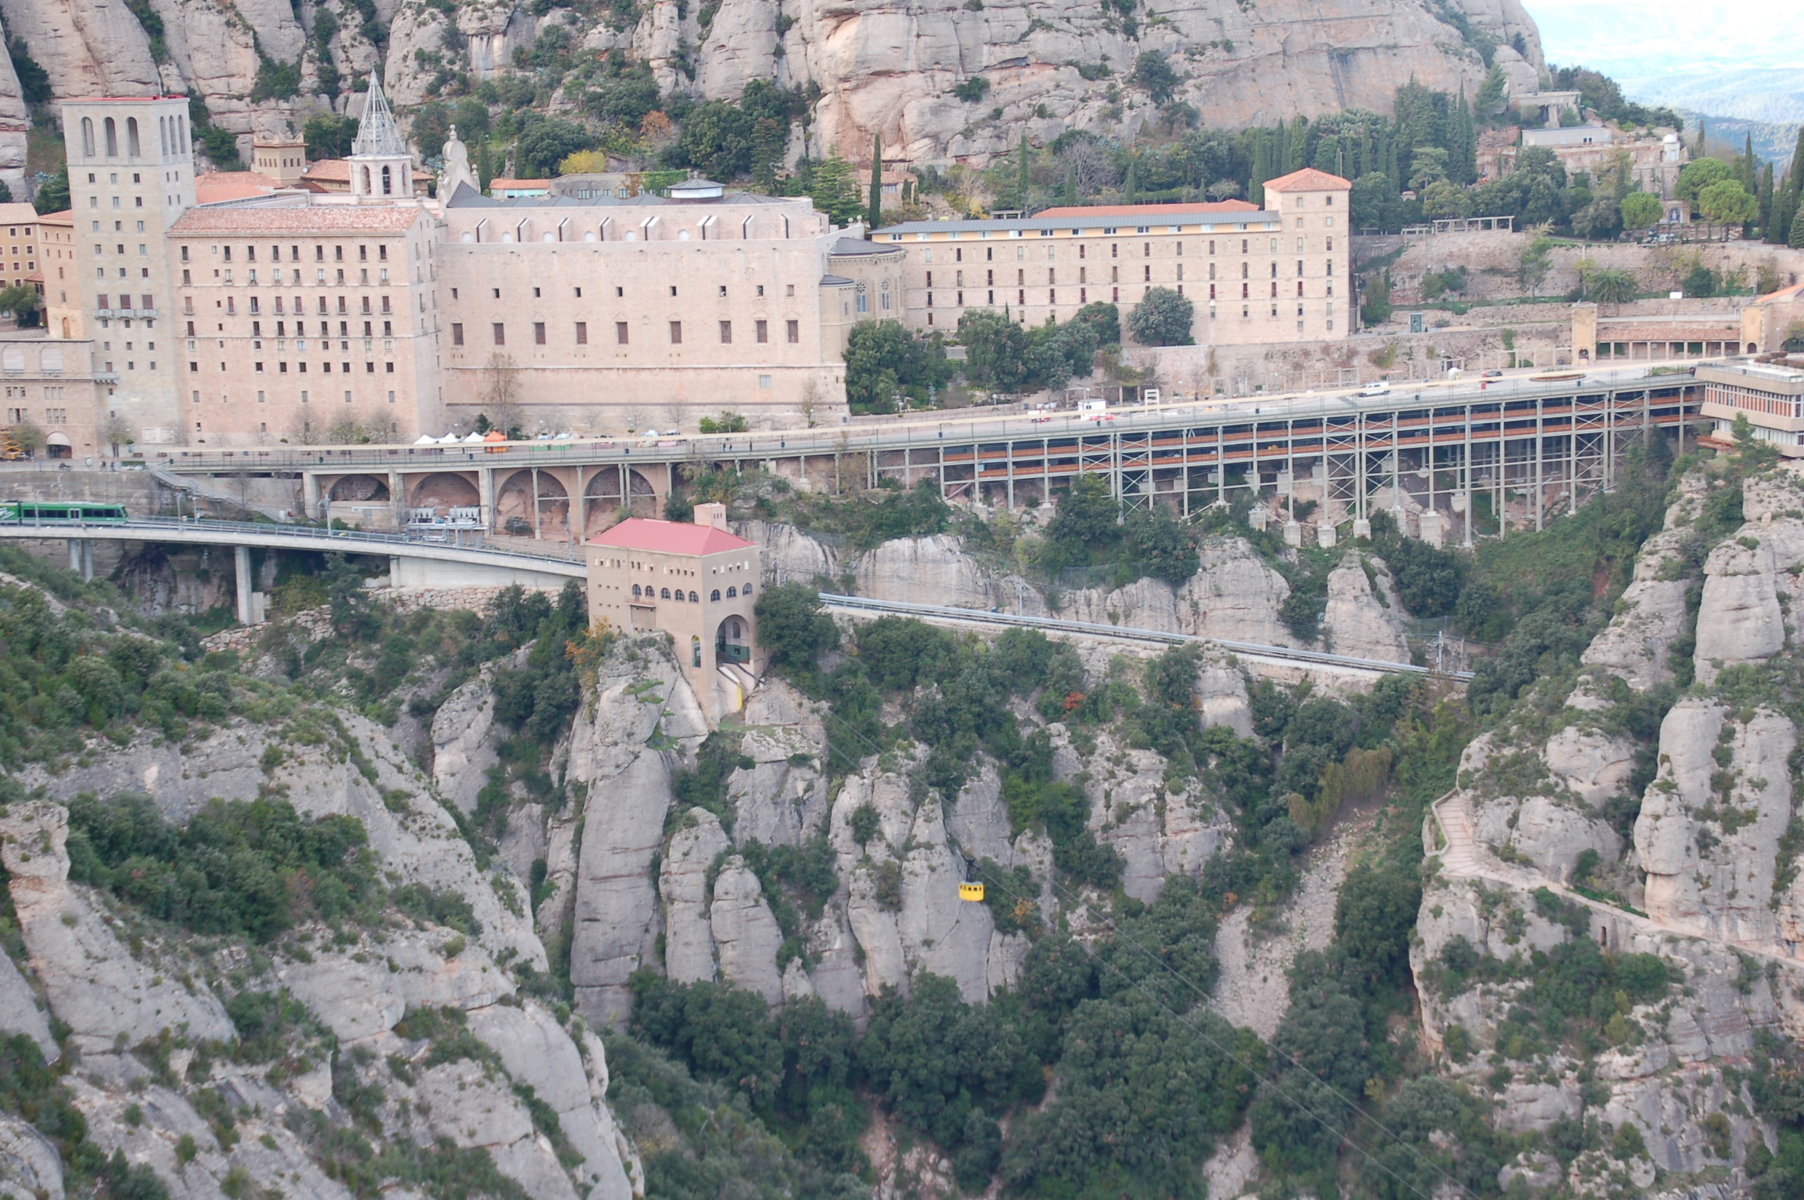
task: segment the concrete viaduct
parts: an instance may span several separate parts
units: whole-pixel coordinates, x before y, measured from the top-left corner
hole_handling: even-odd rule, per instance
[[[1623,451],[1657,431],[1680,431],[1698,415],[1698,388],[1689,373],[1649,374],[1641,367],[1582,376],[1577,372],[1423,385],[1376,396],[1285,396],[1082,413],[981,415],[754,434],[467,445],[158,452],[149,460],[158,471],[220,479],[271,477],[297,480],[306,516],[339,518],[369,529],[398,529],[459,515],[490,532],[574,545],[613,523],[623,511],[654,516],[673,487],[719,471],[764,471],[811,490],[932,482],[946,498],[1012,507],[1045,503],[1077,473],[1101,473],[1126,506],[1165,505],[1178,515],[1245,495],[1316,503],[1320,530],[1382,510],[1421,512],[1423,537],[1475,536],[1510,528],[1540,528],[1549,517],[1575,507],[1582,495],[1613,487]]]

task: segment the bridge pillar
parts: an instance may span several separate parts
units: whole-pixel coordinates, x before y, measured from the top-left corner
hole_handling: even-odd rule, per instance
[[[93,543],[91,539],[71,538],[68,543],[69,557],[69,569],[73,572],[79,573],[84,581],[91,581],[94,573],[93,560]]]
[[[236,595],[236,616],[240,624],[248,625],[254,623],[254,614],[252,610],[252,572],[250,547],[241,545],[234,548]]]
[[[496,516],[494,507],[495,499],[493,471],[489,468],[484,466],[477,468],[480,513],[485,525],[485,532],[495,532],[495,522]]]
[[[402,562],[400,556],[389,556],[389,587],[398,589],[401,585]]]
[[[311,472],[303,472],[303,479],[303,514],[309,518],[317,514],[324,516],[320,507],[321,491],[318,476]]]

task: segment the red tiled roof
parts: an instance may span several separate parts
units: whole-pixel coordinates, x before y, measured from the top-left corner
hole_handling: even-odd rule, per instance
[[[38,220],[40,224],[44,224],[73,227],[73,209],[66,209],[58,212],[41,215]]]
[[[1258,206],[1243,200],[1227,200],[1214,202],[1189,202],[1104,206],[1073,206],[1050,208],[1033,214],[1034,219],[1054,219],[1093,216],[1178,216],[1190,213],[1209,213],[1250,211],[1259,211]]]
[[[1804,284],[1797,284],[1774,291],[1757,297],[1754,303],[1773,302],[1783,302],[1804,300]]]
[[[274,179],[255,171],[237,171],[231,172],[209,171],[195,178],[196,201],[199,205],[266,194],[275,190],[279,186]]]
[[[417,205],[361,205],[320,203],[311,205],[223,207],[203,206],[186,210],[169,229],[172,235],[220,234],[227,235],[401,233],[429,215]]]
[[[1352,187],[1350,180],[1313,168],[1305,168],[1265,182],[1264,189],[1269,192],[1346,190]]]
[[[630,518],[589,540],[589,544],[661,553],[701,556],[752,548],[754,543],[714,526],[643,518]]]

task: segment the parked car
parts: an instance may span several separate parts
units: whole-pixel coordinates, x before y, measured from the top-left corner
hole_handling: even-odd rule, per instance
[[[1503,377],[1504,373],[1501,369],[1491,369],[1483,372],[1482,377],[1486,379],[1494,379]]]

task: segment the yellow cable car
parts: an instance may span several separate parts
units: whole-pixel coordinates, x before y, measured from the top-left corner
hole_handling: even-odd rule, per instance
[[[983,902],[985,897],[985,888],[983,883],[977,880],[975,863],[973,859],[966,857],[967,875],[965,880],[959,884],[959,897],[961,901],[974,902]]]

